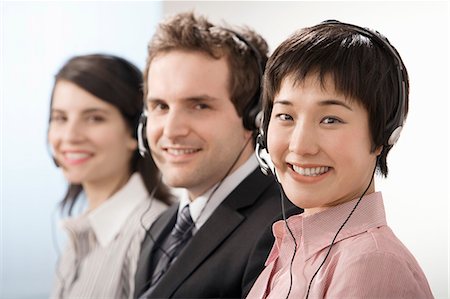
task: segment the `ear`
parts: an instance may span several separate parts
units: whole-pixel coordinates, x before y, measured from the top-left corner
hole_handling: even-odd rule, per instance
[[[384,147],[382,144],[381,146],[377,147],[374,152],[376,155],[377,156],[379,156],[381,154]]]
[[[253,132],[254,131],[248,130],[244,130],[244,140],[249,140],[247,139],[252,138]]]
[[[133,151],[137,150],[138,146],[138,141],[134,138],[130,136],[130,137],[127,142],[127,147],[132,151]]]

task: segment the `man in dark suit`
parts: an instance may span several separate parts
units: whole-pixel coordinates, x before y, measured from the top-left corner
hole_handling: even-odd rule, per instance
[[[147,298],[239,298],[245,296],[263,267],[273,243],[273,238],[270,231],[273,221],[280,218],[281,208],[279,191],[273,177],[262,175],[254,154],[255,137],[258,129],[259,96],[262,74],[267,57],[268,48],[264,39],[248,28],[237,31],[214,25],[204,18],[190,13],[181,13],[161,23],[149,44],[144,86],[146,117],[143,122],[147,139],[141,145],[141,150],[150,152],[163,176],[163,181],[170,186],[184,189],[179,202],[164,212],[150,228],[143,243],[136,274],[135,297]]]

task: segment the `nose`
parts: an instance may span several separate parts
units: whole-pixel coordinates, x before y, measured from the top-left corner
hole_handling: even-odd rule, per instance
[[[68,142],[79,142],[83,140],[84,136],[84,132],[85,130],[80,123],[74,120],[67,122],[63,131],[63,139]]]
[[[189,131],[189,117],[187,114],[187,112],[175,109],[171,109],[167,114],[165,119],[164,126],[164,135],[168,138],[172,139],[188,135]]]
[[[319,135],[314,125],[310,125],[305,121],[298,121],[290,137],[289,146],[289,150],[294,153],[301,156],[314,155],[318,153],[320,148],[319,143]]]

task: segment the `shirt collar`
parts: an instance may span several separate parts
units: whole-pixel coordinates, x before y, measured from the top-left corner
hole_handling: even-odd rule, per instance
[[[181,194],[178,212],[179,214],[185,205],[189,205],[189,209],[197,230],[204,224],[212,213],[235,188],[250,174],[258,167],[258,162],[254,154],[246,162],[225,178],[215,192],[214,191],[219,183],[216,184],[203,194],[191,201],[190,201],[188,193],[185,188]]]
[[[142,178],[140,174],[134,173],[125,185],[102,204],[87,214],[71,219],[66,220],[64,223],[65,228],[73,234],[81,233],[87,229],[91,228],[98,242],[102,247],[106,247],[118,234],[126,222],[129,216],[140,203],[147,199],[148,194]]]
[[[306,260],[322,249],[329,246],[337,232],[354,207],[359,198],[308,216],[300,215],[291,216],[287,221],[290,228],[296,238],[297,243],[303,248]],[[350,218],[336,238],[335,243],[341,240],[361,233],[375,227],[386,225],[385,211],[381,192],[376,192],[371,194],[364,196]],[[284,220],[276,222],[273,226],[273,232],[276,239],[275,247],[280,248],[283,238],[292,238],[287,230]],[[273,250],[275,254],[279,250]]]

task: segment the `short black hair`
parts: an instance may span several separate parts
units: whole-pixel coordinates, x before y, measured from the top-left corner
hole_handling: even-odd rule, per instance
[[[336,90],[344,95],[356,100],[367,110],[369,118],[369,126],[372,143],[372,151],[383,145],[383,149],[377,161],[377,169],[385,178],[388,173],[386,158],[392,146],[388,145],[387,140],[391,132],[388,126],[398,115],[398,110],[403,109],[403,121],[408,113],[409,82],[407,71],[394,47],[389,44],[395,52],[396,56],[377,42],[374,38],[387,39],[378,32],[367,29],[368,34],[362,34],[358,26],[336,22],[331,24],[326,22],[315,26],[302,29],[296,32],[279,45],[267,62],[263,85],[263,102],[264,118],[263,129],[266,134],[273,105],[274,96],[279,92],[283,79],[289,76],[294,79],[296,83],[301,83],[309,75],[317,75],[322,84],[329,75],[333,79]],[[397,58],[402,65],[402,78],[399,77]],[[398,97],[403,92],[404,101]],[[400,78],[404,82],[403,91],[401,85]]]

